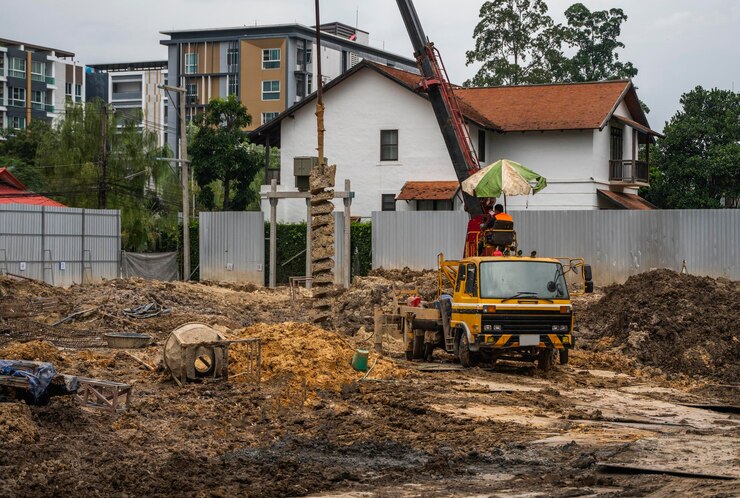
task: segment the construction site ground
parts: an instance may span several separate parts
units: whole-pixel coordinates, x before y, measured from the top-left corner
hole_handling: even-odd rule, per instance
[[[330,330],[315,327],[307,291],[292,301],[288,289],[269,290],[251,286],[121,280],[65,289],[9,278],[0,279],[0,358],[51,361],[59,372],[133,384],[133,401],[128,411],[114,415],[81,407],[70,397],[53,397],[47,406],[28,406],[19,402],[0,402],[0,496],[399,496],[715,496],[737,496],[740,488],[740,441],[739,390],[738,283],[657,271],[573,300],[579,321],[570,363],[542,373],[531,364],[507,362],[465,370],[439,350],[431,363],[405,362],[400,339],[385,336],[386,356],[370,355],[371,372],[364,378],[348,364],[356,347],[371,347],[373,307],[388,305],[392,286],[415,285],[426,299],[436,291],[434,273],[382,272],[356,280],[350,290],[335,292]],[[171,330],[187,322],[202,322],[218,328],[228,337],[261,337],[263,347],[261,384],[255,386],[239,375],[242,362],[238,346],[232,352],[229,382],[210,381],[178,387],[159,365],[163,343]],[[143,349],[122,350],[105,347],[104,332],[150,333],[155,343]],[[152,302],[170,311],[145,320],[125,316],[121,310]],[[696,288],[707,294],[700,302],[675,297],[671,306],[663,306],[669,292],[690,293]],[[721,314],[692,339],[703,313]],[[621,300],[635,300],[642,313],[632,312]],[[642,349],[668,348],[670,355]],[[82,310],[63,324],[54,323]],[[683,333],[673,322],[686,324]]]

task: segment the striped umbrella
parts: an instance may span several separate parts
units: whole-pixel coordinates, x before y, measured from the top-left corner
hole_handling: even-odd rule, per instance
[[[501,159],[483,168],[462,182],[462,190],[472,196],[483,198],[495,198],[503,195],[519,196],[533,194],[538,192],[547,186],[546,178],[516,162],[506,159]]]

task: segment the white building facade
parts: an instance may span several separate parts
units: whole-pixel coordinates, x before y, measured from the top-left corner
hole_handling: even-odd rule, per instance
[[[452,191],[442,202],[433,192],[423,195],[430,184],[456,181],[455,173],[430,103],[425,96],[414,91],[413,84],[420,76],[363,62],[358,68],[327,86],[325,94],[325,154],[329,163],[337,165],[336,189],[340,191],[348,178],[354,193],[351,215],[368,218],[374,210],[462,209],[459,194]],[[535,196],[506,198],[507,209],[580,210],[629,207],[629,201],[637,202],[637,188],[647,184],[647,166],[637,160],[637,141],[649,142],[656,133],[634,121],[645,117],[633,115],[623,100],[625,95],[634,90],[629,82],[621,82],[624,92],[617,88],[612,106],[604,107],[608,94],[599,100],[604,115],[562,117],[585,128],[577,129],[538,129],[510,131],[496,123],[496,116],[484,111],[489,104],[481,105],[469,116],[465,110],[480,102],[480,96],[468,100],[464,91],[457,92],[466,116],[471,136],[483,166],[502,158],[517,161],[545,176],[549,185]],[[281,160],[279,191],[295,191],[294,157],[316,156],[316,135],[315,100],[288,109],[275,120],[252,133],[252,141],[280,146]],[[300,199],[279,200],[277,210],[278,220],[285,222],[304,221],[306,216],[305,200]],[[531,127],[530,123],[505,123],[512,128]],[[586,88],[589,93],[609,93],[600,88]],[[549,95],[544,95],[540,105],[548,105]],[[269,203],[264,200],[262,210],[269,213]],[[586,128],[587,122],[599,123],[592,128]],[[335,202],[338,211],[343,209],[340,200]],[[263,193],[271,188],[265,184]]]

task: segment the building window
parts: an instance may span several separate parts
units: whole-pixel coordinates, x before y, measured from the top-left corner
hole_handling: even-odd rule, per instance
[[[31,79],[37,81],[45,82],[45,71],[46,67],[45,63],[37,61],[32,61],[31,74]]]
[[[185,53],[185,74],[194,74],[198,72],[198,53]]]
[[[8,75],[12,77],[22,78],[26,78],[26,60],[19,58],[10,58],[9,70]]]
[[[312,62],[312,49],[311,47],[307,47],[306,50],[306,60],[307,64],[311,64]]]
[[[479,129],[478,132],[478,158],[480,162],[486,162],[486,135],[485,130]]]
[[[24,117],[18,117],[16,116],[12,118],[11,123],[11,127],[14,129],[18,130],[25,129],[26,127],[26,121]]]
[[[312,79],[311,75],[309,75],[307,81],[307,93],[309,96],[312,92],[313,94],[312,83]]]
[[[269,81],[262,81],[262,100],[280,100],[280,81],[276,80]]]
[[[239,53],[238,42],[229,42],[229,46],[227,50],[227,60],[228,72],[238,72],[239,57]]]
[[[186,86],[186,104],[193,104],[197,103],[198,93],[197,83],[187,83]]]
[[[382,211],[396,211],[396,198],[395,194],[382,194],[382,205],[381,207]]]
[[[80,84],[75,84],[75,98],[76,102],[81,102],[82,98],[82,85]]]
[[[36,90],[32,90],[31,95],[31,105],[32,109],[40,110],[44,110],[45,93],[41,91]]]
[[[623,129],[618,127],[610,126],[611,133],[610,140],[610,160],[623,160]]]
[[[453,204],[452,200],[417,200],[417,211],[451,211],[453,208]]]
[[[263,58],[262,69],[275,69],[280,68],[280,49],[263,49]]]
[[[24,88],[12,87],[10,89],[10,95],[9,106],[25,107],[26,101],[26,91]]]
[[[398,130],[381,130],[380,135],[381,140],[380,161],[398,161]]]
[[[70,82],[66,82],[65,85],[65,95],[69,97],[72,97],[72,83]]]
[[[228,95],[233,95],[238,96],[239,83],[238,74],[228,75]]]
[[[265,124],[275,119],[279,114],[279,112],[265,112],[263,113],[262,114],[262,124]]]
[[[296,88],[296,95],[300,100],[306,96],[306,92],[305,75],[303,74],[295,74]]]

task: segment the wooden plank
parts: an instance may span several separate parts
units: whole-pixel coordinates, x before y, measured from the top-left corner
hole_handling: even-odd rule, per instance
[[[695,472],[691,472],[680,470],[667,468],[639,466],[623,464],[605,463],[601,463],[597,465],[599,470],[609,473],[628,474],[661,474],[679,477],[707,479],[732,480],[738,479],[733,476]]]

